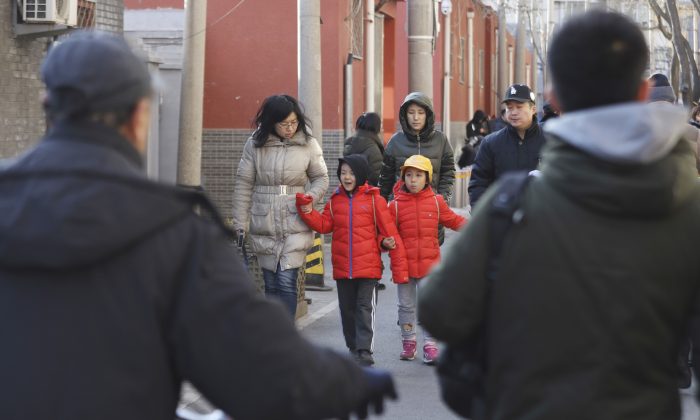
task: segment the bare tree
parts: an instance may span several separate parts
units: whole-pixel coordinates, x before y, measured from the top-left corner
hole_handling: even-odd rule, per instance
[[[650,6],[656,15],[659,23],[659,28],[664,37],[670,40],[673,46],[674,54],[672,65],[671,77],[674,85],[674,89],[680,94],[684,104],[689,105],[697,101],[700,96],[700,76],[692,47],[683,33],[676,0],[665,0],[663,7],[655,0],[647,0]],[[700,14],[700,0],[692,0],[694,6]]]

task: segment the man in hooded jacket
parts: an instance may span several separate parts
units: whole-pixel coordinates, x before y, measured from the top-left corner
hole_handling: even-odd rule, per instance
[[[1,419],[109,420],[114,419],[173,420],[183,380],[190,381],[210,401],[236,419],[316,419],[347,416],[353,410],[364,416],[371,401],[380,405],[384,395],[393,395],[393,384],[387,372],[362,370],[352,361],[330,351],[317,348],[302,338],[280,304],[261,297],[231,246],[227,229],[205,196],[148,181],[142,168],[149,124],[150,80],[146,65],[131,52],[124,40],[112,35],[85,32],[75,34],[51,49],[41,71],[49,93],[45,105],[51,128],[41,143],[0,173],[0,330],[5,335],[0,351],[0,370],[5,387],[0,395]],[[195,204],[209,217],[197,216]]]
[[[696,180],[694,145],[683,137],[686,115],[682,109],[647,104],[648,84],[642,77],[649,56],[644,37],[637,24],[621,14],[592,11],[565,22],[550,44],[548,62],[553,84],[553,97],[563,115],[545,124],[548,139],[543,151],[540,176],[532,177],[520,199],[517,215],[504,238],[493,281],[488,284],[485,273],[495,267],[489,266],[492,208],[500,202],[499,182],[482,197],[467,228],[461,232],[421,291],[418,309],[422,323],[435,337],[454,347],[473,342],[480,328],[486,328],[485,418],[492,420],[614,420],[618,419],[661,420],[681,418],[676,357],[689,326],[694,346],[694,360],[700,360],[700,265],[695,246],[700,233],[700,188]]]

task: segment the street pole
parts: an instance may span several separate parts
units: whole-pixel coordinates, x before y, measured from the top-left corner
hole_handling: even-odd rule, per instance
[[[182,71],[178,156],[177,183],[182,186],[197,188],[201,186],[201,157],[203,118],[204,73],[205,57],[206,29],[207,0],[186,0],[186,21],[184,35],[184,51]]]
[[[408,3],[408,38],[409,60],[409,91],[418,91],[423,93],[433,99],[433,68],[432,64],[433,40],[433,29],[432,31],[434,9],[432,0],[410,0]]]
[[[299,13],[299,37],[300,41],[299,52],[300,70],[298,88],[299,99],[304,106],[305,113],[311,122],[314,137],[322,144],[322,88],[320,26],[320,0],[300,0]]]
[[[365,27],[366,40],[365,57],[365,84],[366,88],[365,99],[365,112],[375,112],[375,39],[374,16],[374,0],[366,0]]]
[[[467,12],[468,40],[468,113],[467,115],[470,119],[475,111],[474,106],[475,87],[474,84],[474,44],[475,46],[474,37],[474,12],[470,11]]]

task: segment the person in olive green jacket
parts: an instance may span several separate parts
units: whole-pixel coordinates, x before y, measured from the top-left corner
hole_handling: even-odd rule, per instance
[[[487,191],[476,207],[469,226],[459,234],[436,270],[428,277],[420,293],[419,313],[422,324],[436,337],[452,346],[473,342],[481,325],[486,327],[485,418],[492,420],[569,420],[610,419],[662,420],[680,418],[677,354],[690,325],[695,360],[700,360],[700,263],[695,246],[700,235],[700,193],[695,166],[694,144],[684,138],[686,112],[680,108],[645,103],[649,83],[642,78],[649,57],[644,37],[637,24],[622,15],[595,10],[567,21],[552,41],[548,57],[554,97],[563,115],[545,125],[548,140],[544,148],[540,175],[531,179],[520,200],[520,219],[511,226],[504,240],[494,280],[487,284],[491,231],[491,207],[498,195],[499,183]]]

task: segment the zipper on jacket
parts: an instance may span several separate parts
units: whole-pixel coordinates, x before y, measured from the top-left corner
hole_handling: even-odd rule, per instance
[[[417,231],[418,235],[417,248],[417,262],[419,266],[422,259],[421,247],[422,249],[420,236],[421,228],[421,218],[420,212],[419,199],[414,196],[413,204],[415,205],[415,212],[414,214],[418,215],[417,220]]]
[[[349,255],[349,269],[348,278],[352,280],[352,269],[353,255],[352,251],[353,247],[353,207],[352,205],[353,201],[353,197],[351,193],[349,196]]]
[[[420,137],[420,133],[417,133],[416,137],[417,137],[418,150],[418,154],[421,155],[422,155],[421,150],[421,145],[420,141],[421,141]]]

